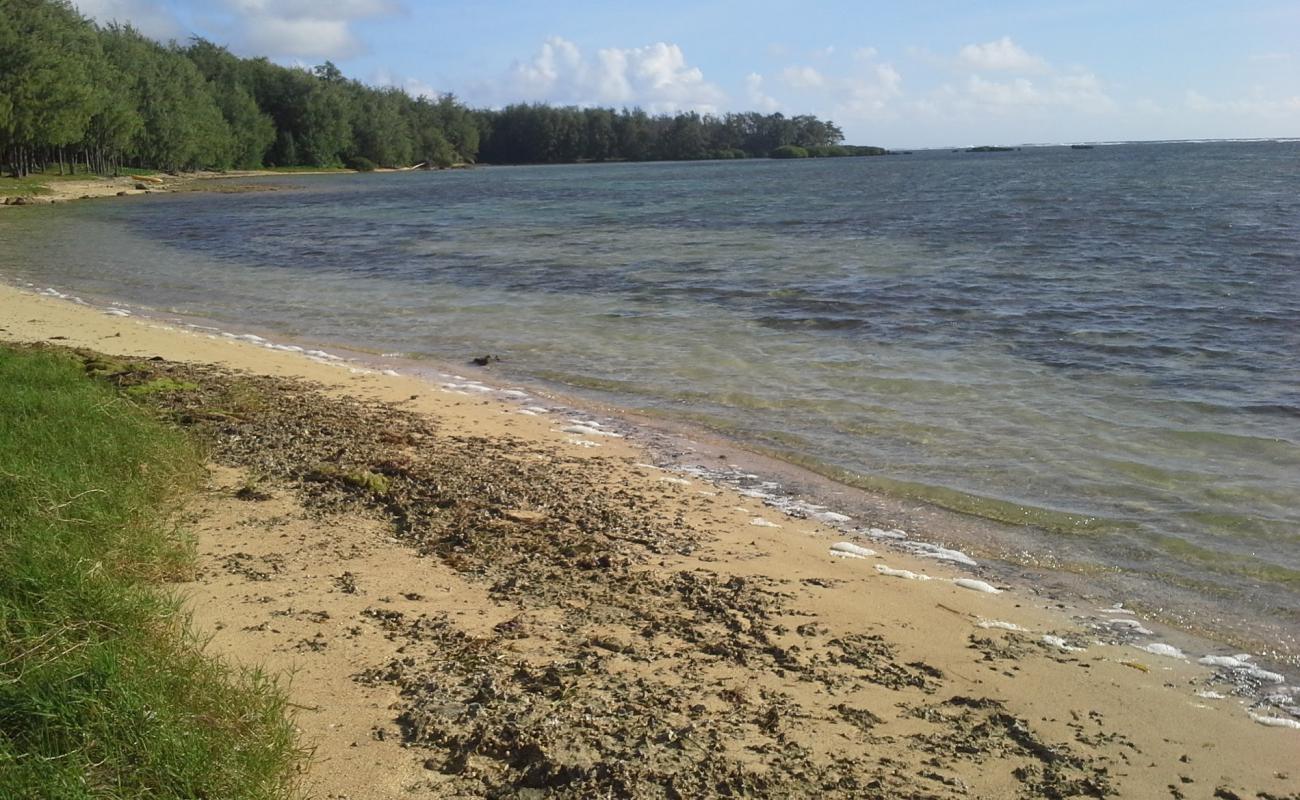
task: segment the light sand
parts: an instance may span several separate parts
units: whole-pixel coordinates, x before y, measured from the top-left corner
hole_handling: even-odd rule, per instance
[[[1296,796],[1300,791],[1300,731],[1254,723],[1242,698],[1202,698],[1211,671],[1194,663],[1144,652],[1131,645],[1098,643],[1099,635],[1023,588],[991,594],[959,587],[953,579],[981,577],[890,550],[886,542],[854,540],[878,553],[864,558],[832,557],[830,547],[846,535],[808,520],[795,520],[724,487],[664,481],[667,473],[638,466],[647,456],[625,440],[602,437],[598,447],[577,447],[562,420],[518,414],[516,405],[448,392],[414,378],[367,374],[285,353],[0,287],[0,340],[46,341],[113,354],[226,365],[260,374],[305,378],[358,397],[402,404],[461,436],[516,437],[547,453],[597,461],[609,480],[593,490],[634,494],[655,517],[703,532],[700,548],[642,563],[637,569],[667,576],[708,571],[724,582],[736,577],[779,593],[791,630],[778,643],[806,663],[832,665],[840,678],[857,668],[840,642],[873,635],[888,643],[891,668],[918,685],[887,686],[878,679],[832,684],[800,679],[800,673],[722,659],[708,669],[713,686],[700,686],[699,652],[636,658],[620,651],[619,641],[637,642],[636,632],[605,624],[600,646],[611,653],[604,669],[680,690],[683,697],[712,697],[690,713],[713,714],[750,703],[744,696],[781,697],[770,725],[724,746],[752,770],[780,769],[780,749],[809,753],[809,763],[859,765],[864,781],[857,789],[822,790],[828,796],[900,796],[901,786],[927,797],[1055,796],[1016,774],[1028,765],[1051,776],[1056,752],[1070,754],[1125,798]],[[265,503],[244,503],[231,495],[243,476],[220,467],[194,510],[191,527],[199,536],[203,577],[186,590],[199,623],[214,634],[212,651],[291,674],[299,724],[317,756],[304,785],[319,797],[470,796],[425,738],[404,747],[396,719],[409,702],[383,681],[362,685],[353,676],[409,656],[417,666],[439,657],[373,610],[445,616],[464,637],[486,637],[498,624],[526,614],[533,633],[501,647],[531,664],[568,658],[573,639],[560,631],[564,605],[522,608],[475,578],[399,543],[381,520],[349,512],[320,520],[283,489]],[[921,582],[882,574],[877,564],[933,577]],[[1039,641],[1045,633],[1086,649],[1076,652]],[[1030,633],[979,626],[987,619],[1013,623]],[[967,740],[982,744],[966,755],[943,744]],[[847,724],[849,708],[870,712],[867,724]],[[1005,744],[989,745],[978,737],[994,727]],[[1088,792],[1087,784],[1072,784],[1063,796]],[[665,708],[665,719],[688,712]]]
[[[268,177],[291,178],[298,175],[319,174],[347,174],[350,170],[301,171],[286,173],[263,170],[233,170],[224,172],[203,171],[175,174],[159,173],[147,176],[87,176],[83,178],[65,178],[53,179],[44,184],[47,192],[42,195],[24,197],[24,204],[39,205],[120,196],[192,191],[211,191],[218,190],[210,181],[228,181],[241,178]],[[6,181],[0,177],[0,209],[15,207],[11,202],[21,196],[7,189]],[[248,185],[227,184],[221,191],[267,190],[275,188],[268,184]]]

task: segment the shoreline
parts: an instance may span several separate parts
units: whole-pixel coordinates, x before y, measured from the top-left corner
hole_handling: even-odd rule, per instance
[[[1225,611],[1192,590],[1145,580],[1140,576],[1098,568],[1069,568],[1059,562],[1032,525],[1017,526],[959,512],[919,500],[854,486],[807,467],[758,450],[700,425],[620,407],[542,382],[515,381],[486,367],[412,358],[334,344],[304,341],[287,344],[273,331],[253,325],[239,325],[239,333],[224,330],[216,320],[166,312],[102,297],[95,300],[110,314],[135,317],[155,325],[180,326],[188,332],[295,354],[362,374],[403,375],[456,391],[521,405],[517,396],[524,391],[543,398],[553,411],[597,416],[609,428],[654,456],[653,463],[676,473],[727,484],[783,514],[807,518],[811,507],[846,519],[833,525],[845,535],[872,538],[864,531],[905,529],[909,534],[893,545],[907,552],[941,560],[1028,591],[1083,618],[1098,606],[1121,605],[1138,613],[1163,638],[1183,650],[1253,652],[1273,669],[1294,674],[1300,684],[1300,641],[1284,627],[1223,616]],[[80,297],[32,284],[22,289],[87,306]]]
[[[208,182],[249,178],[293,177],[303,175],[340,174],[361,174],[349,169],[321,169],[284,172],[269,170],[233,170],[224,172],[158,173],[147,175],[98,176],[90,175],[83,178],[72,176],[50,176],[51,180],[42,186],[44,193],[35,195],[27,194],[7,195],[5,178],[0,178],[0,208],[23,205],[57,204],[85,200],[194,191],[274,191],[277,187],[265,184],[223,187]],[[376,170],[376,172],[403,172],[395,169]]]
[[[1133,617],[1109,609],[1089,622],[1022,588],[985,593],[981,578],[1001,582],[989,572],[955,572],[941,559],[923,558],[890,545],[895,533],[881,529],[875,537],[853,538],[835,527],[835,517],[816,519],[817,509],[795,509],[805,517],[778,515],[771,491],[765,496],[702,475],[645,468],[646,450],[637,437],[622,437],[611,422],[570,407],[578,416],[525,413],[547,398],[500,396],[479,380],[444,381],[442,385],[320,356],[309,357],[294,346],[274,346],[260,338],[180,329],[114,309],[100,309],[0,286],[0,338],[11,341],[42,341],[140,357],[161,356],[169,361],[227,365],[256,374],[317,381],[341,392],[401,405],[493,442],[516,439],[538,448],[558,448],[570,459],[618,463],[617,478],[647,497],[645,510],[658,517],[686,514],[701,532],[701,547],[711,552],[708,569],[748,573],[753,579],[786,581],[807,609],[817,608],[817,622],[833,627],[869,624],[946,673],[970,675],[964,656],[971,620],[1011,620],[1018,627],[1049,632],[1021,643],[1014,686],[993,675],[974,681],[1029,719],[1057,712],[1053,673],[1064,659],[1087,663],[1088,673],[1077,688],[1082,706],[1095,705],[1126,721],[1115,723],[1117,731],[1153,733],[1142,719],[1157,707],[1175,717],[1187,716],[1186,724],[1214,710],[1217,752],[1230,751],[1258,779],[1285,766],[1266,755],[1294,748],[1293,731],[1274,730],[1251,719],[1250,699],[1196,695],[1201,691],[1219,695],[1211,668],[1194,663],[1203,653],[1190,653],[1187,659],[1166,656],[1155,637],[1140,638],[1125,630],[1142,625],[1114,625],[1103,620]],[[852,548],[838,549],[839,558],[826,555],[838,539],[879,549],[880,554],[855,560]],[[1257,785],[1270,791],[1298,791],[1294,776]],[[693,556],[669,555],[663,564],[689,562]],[[1243,672],[1218,662],[1220,675],[1226,677]],[[1022,697],[1017,687],[1026,683],[1037,688]],[[909,582],[903,572],[935,579]],[[1219,764],[1225,776],[1242,773]],[[1063,647],[1046,640],[1058,636]]]
[[[1142,608],[1177,628],[1217,641],[1227,641],[1236,649],[1271,653],[1294,668],[1300,667],[1300,618],[1296,614],[1296,594],[1269,575],[1258,579],[1232,562],[1220,570],[1199,551],[1187,556],[1151,537],[1163,531],[1158,524],[1135,523],[1140,529],[1130,541],[1123,518],[1108,521],[1104,502],[1100,509],[1102,525],[1116,524],[1098,533],[1083,532],[1079,535],[1067,527],[1050,529],[1046,536],[1039,536],[1037,527],[984,521],[990,516],[1010,521],[1016,514],[999,513],[1016,507],[994,508],[992,515],[967,516],[959,510],[937,512],[921,505],[930,501],[943,508],[953,496],[944,487],[961,486],[961,474],[949,478],[958,482],[937,481],[915,493],[921,498],[913,503],[908,486],[887,486],[872,477],[876,471],[872,462],[853,458],[846,448],[809,447],[789,454],[762,450],[764,432],[781,432],[781,421],[777,415],[763,423],[768,428],[739,425],[730,434],[740,445],[727,442],[728,430],[712,430],[724,450],[755,449],[769,456],[761,473],[769,473],[768,465],[774,465],[782,475],[792,475],[796,494],[803,494],[810,488],[814,494],[831,495],[837,502],[847,496],[855,507],[849,515],[865,517],[907,515],[899,525],[909,530],[924,530],[933,540],[953,548],[967,550],[982,561],[994,560],[1007,564],[1008,573],[1027,583],[1090,602],[1095,598]],[[637,425],[682,430],[689,437],[698,437],[709,421],[677,423],[647,408],[630,415],[621,405],[641,406],[636,395],[606,394],[598,384],[582,389],[582,370],[573,373],[574,387],[560,385],[558,391],[570,397],[585,392],[587,397],[576,404],[585,406],[595,403],[626,419],[635,416]],[[184,199],[156,198],[138,202],[137,210],[124,212],[117,206],[89,207],[62,212],[52,210],[32,212],[33,216],[14,218],[19,228],[38,232],[48,215],[52,227],[75,219],[162,214],[181,222],[187,213]],[[137,281],[129,292],[126,284],[98,280],[92,272],[75,273],[95,263],[95,255],[84,261],[74,254],[66,266],[73,270],[57,288],[74,290],[93,285],[105,300],[125,299],[146,309],[156,302],[164,312],[168,303],[159,299],[163,296]],[[228,306],[216,314],[224,320],[216,324],[236,332],[252,331],[275,339],[277,335],[244,320],[250,316],[262,316],[268,324],[275,324],[276,310],[267,306],[254,315],[236,306]],[[1079,500],[1081,496],[1044,485],[1026,496],[1027,518],[1045,510],[1048,515],[1060,508],[1057,501]],[[307,197],[228,198],[219,204],[234,211],[248,204],[256,208],[265,205],[290,208],[312,201]],[[168,285],[168,255],[165,244],[154,246],[146,242],[149,266],[161,286]],[[511,362],[493,367],[508,381],[512,372],[523,383],[555,390],[556,384],[528,375],[530,363],[517,370]],[[955,507],[976,505],[990,497],[995,505],[1006,498],[1006,494],[980,492],[978,475],[971,484],[977,487],[973,495],[957,490]],[[363,328],[346,331],[334,325],[334,339],[328,333],[315,337],[322,341],[369,340]],[[190,291],[188,297],[182,293],[176,303],[201,315],[208,306],[201,293]],[[116,269],[131,271],[131,254],[139,252],[128,246],[104,257],[116,260]],[[14,262],[14,274],[42,282],[39,257],[27,260],[36,269],[26,270],[21,262]],[[313,183],[306,179],[294,183],[263,178],[248,183],[266,184],[267,188],[295,188]],[[1223,538],[1208,540],[1223,547],[1219,552],[1240,554],[1241,539]],[[1245,566],[1269,566],[1286,562],[1274,557],[1265,549]],[[404,195],[407,181],[379,181],[381,197],[391,190]],[[382,350],[403,350],[408,343],[387,335],[375,347]],[[299,305],[309,313],[296,321],[303,329],[324,330],[332,326],[311,324],[309,306]],[[647,387],[649,403],[673,413],[678,409],[664,406],[654,387]],[[334,186],[360,186],[350,179],[322,179],[321,183]],[[980,426],[958,426],[952,431],[957,437],[981,431]],[[440,371],[451,374],[460,371],[475,375],[475,367],[443,366]],[[435,360],[421,361],[422,354],[411,363],[416,370],[427,371]],[[836,464],[857,464],[858,474],[841,472]],[[1011,456],[1008,462],[1023,466],[1034,461],[1003,452]],[[980,452],[965,453],[969,465],[979,465]],[[196,188],[203,190],[231,182],[215,181]],[[591,343],[570,342],[570,346],[596,349]],[[1122,555],[1112,561],[1109,549],[1114,545]],[[1110,488],[1126,489],[1122,476]],[[1069,465],[1069,459],[1058,459],[1048,464]],[[1171,545],[1184,541],[1195,541],[1195,536],[1183,541],[1175,535]],[[1050,418],[1065,421],[1071,417],[1061,414]],[[1041,395],[1044,399],[1058,396],[1054,393]],[[889,501],[875,501],[883,493]],[[827,453],[840,458],[820,458]],[[1141,559],[1146,555],[1152,556],[1150,563]],[[430,349],[437,349],[437,342],[430,342]],[[483,379],[496,380],[488,372]],[[812,433],[818,434],[817,425],[812,425]],[[310,348],[316,344],[300,342]],[[984,488],[999,488],[991,483]],[[385,362],[379,369],[393,365]],[[205,201],[191,208],[207,205]]]

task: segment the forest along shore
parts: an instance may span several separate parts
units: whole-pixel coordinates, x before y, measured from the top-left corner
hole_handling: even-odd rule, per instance
[[[1263,680],[1291,704],[1289,690],[1224,654],[1212,666],[1124,632],[1142,624],[1120,608],[1103,612],[1120,623],[1101,629],[1033,594],[841,532],[815,520],[787,517],[753,497],[646,464],[646,455],[594,419],[554,414],[540,395],[510,404],[465,385],[450,387],[116,314],[0,287],[0,339],[76,348],[87,369],[207,442],[213,461],[208,488],[189,510],[188,526],[198,534],[202,576],[184,589],[216,652],[297,674],[291,689],[307,744],[318,748],[307,789],[340,797],[389,797],[393,788],[447,796],[665,797],[714,795],[869,797],[1300,797],[1294,758],[1300,733],[1284,709],[1256,699]]]

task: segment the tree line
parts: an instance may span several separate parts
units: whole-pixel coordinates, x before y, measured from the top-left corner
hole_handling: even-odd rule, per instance
[[[552,163],[615,160],[675,160],[766,156],[781,147],[797,147],[813,155],[859,155],[867,152],[839,145],[844,135],[834,123],[809,116],[752,113],[651,115],[639,109],[581,108],[518,103],[499,110],[472,110],[448,94],[435,99],[411,96],[398,88],[369,86],[346,78],[331,62],[309,69],[276,65],[265,58],[241,58],[200,37],[183,44],[155,42],[126,24],[97,25],[80,15],[67,0],[0,0],[0,160],[14,176],[52,169],[116,174],[122,167],[177,170],[309,166],[448,166],[460,163]]]
[[[541,104],[515,104],[502,109],[477,112],[484,121],[481,159],[494,163],[563,163],[581,161],[630,160],[681,160],[765,157],[781,146],[793,145],[808,149],[835,147],[844,137],[836,124],[806,115],[787,117],[779,113],[765,115],[754,112],[702,115],[695,112],[653,116],[640,109],[554,107]],[[822,155],[849,154],[826,152]]]

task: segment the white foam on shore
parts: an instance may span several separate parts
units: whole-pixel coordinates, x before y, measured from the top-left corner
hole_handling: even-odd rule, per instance
[[[976,625],[981,628],[988,629],[995,629],[1022,632],[1028,630],[1021,626],[1011,622],[999,620],[979,619]]]
[[[968,578],[953,579],[953,583],[959,587],[974,591],[991,594],[997,594],[1003,591],[984,581]]]
[[[1143,626],[1140,621],[1132,619],[1122,618],[1104,620],[1104,624],[1112,628],[1116,628],[1142,635],[1153,635],[1153,631]]]
[[[691,485],[691,481],[682,478],[672,477],[661,477],[657,479],[660,482],[669,483],[677,485],[687,486]]]
[[[894,569],[882,564],[878,564],[874,566],[879,574],[909,580],[928,581],[934,579],[929,576],[904,569]]]
[[[1118,614],[1131,615],[1136,613],[1131,610],[1118,605],[1108,608],[1102,608],[1097,610],[1101,613],[1108,614]]]
[[[1239,654],[1232,656],[1217,656],[1209,655],[1198,659],[1198,663],[1204,665],[1231,669],[1240,674],[1249,677],[1265,682],[1279,684],[1283,683],[1285,679],[1283,675],[1263,669],[1248,661],[1253,657],[1248,654]]]
[[[858,558],[868,558],[876,555],[875,551],[860,546],[850,542],[838,542],[830,546],[831,555],[848,556]]]
[[[908,538],[908,535],[903,531],[895,529],[893,530],[885,530],[877,528],[870,528],[865,533],[871,537],[878,538],[896,540],[903,540]]]
[[[852,518],[846,515],[831,511],[820,511],[811,515],[822,522],[833,524],[841,524],[849,522]]]
[[[1070,645],[1061,637],[1053,635],[1045,635],[1040,638],[1042,642],[1066,652],[1085,652],[1087,648],[1078,647]]]
[[[590,436],[600,436],[616,438],[622,438],[622,434],[609,431],[602,430],[596,427],[592,427],[592,423],[586,423],[582,424],[570,424],[562,429],[564,432]]]
[[[131,312],[125,309],[117,308],[107,308],[102,312],[107,315],[123,317],[131,317]]]
[[[537,406],[526,406],[523,410],[531,412],[535,414],[544,414],[549,413],[549,409],[545,407]]]
[[[1278,717],[1258,715],[1252,712],[1248,712],[1249,717],[1254,721],[1259,724],[1271,727],[1289,728],[1291,729],[1300,730],[1300,721]]]
[[[1243,668],[1253,666],[1247,663],[1248,656],[1242,655],[1233,656],[1216,656],[1208,655],[1198,659],[1198,663],[1203,665],[1212,666],[1234,668]]]
[[[1156,642],[1143,645],[1133,645],[1137,648],[1151,654],[1177,659],[1184,660],[1188,657],[1178,648],[1168,644]]]
[[[600,443],[594,441],[571,437],[565,441],[575,445],[587,448],[601,447]]]
[[[769,521],[761,517],[755,517],[750,520],[750,526],[773,528],[780,528],[780,525]]]
[[[917,542],[907,545],[908,549],[923,557],[952,562],[972,567],[978,566],[977,562],[962,552],[937,545]]]
[[[537,416],[537,413],[528,409],[517,409],[516,413],[528,416]]]
[[[1206,699],[1226,699],[1226,695],[1221,693],[1209,690],[1200,690],[1194,693],[1198,697]]]

